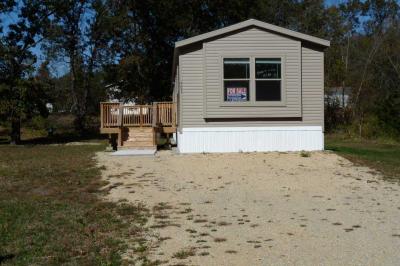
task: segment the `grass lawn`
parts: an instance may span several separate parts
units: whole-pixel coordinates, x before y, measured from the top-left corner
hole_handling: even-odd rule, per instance
[[[100,190],[104,184],[100,179],[100,170],[93,158],[95,152],[104,149],[104,145],[69,146],[65,145],[42,145],[18,146],[0,145],[0,265],[58,265],[62,264],[81,265],[118,265],[124,263],[120,255],[127,245],[122,239],[138,240],[143,231],[143,226],[148,216],[148,211],[140,206],[132,206],[125,203],[108,203],[100,199],[101,194],[106,192]]]
[[[385,144],[364,140],[357,140],[331,135],[327,135],[325,141],[325,147],[327,150],[331,150],[341,155],[358,164],[363,164],[382,172],[385,178],[392,179],[400,182],[400,144]]]

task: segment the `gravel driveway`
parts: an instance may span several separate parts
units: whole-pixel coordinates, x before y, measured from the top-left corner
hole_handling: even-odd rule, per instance
[[[400,265],[400,186],[382,180],[378,174],[368,168],[355,166],[344,158],[328,152],[315,152],[304,158],[300,153],[252,153],[179,155],[169,151],[161,151],[154,157],[123,157],[111,156],[107,153],[98,153],[97,158],[100,165],[104,165],[103,177],[112,186],[108,200],[127,200],[134,203],[143,202],[152,212],[152,217],[148,225],[157,236],[148,238],[154,244],[149,258],[161,261],[167,265],[365,265]]]

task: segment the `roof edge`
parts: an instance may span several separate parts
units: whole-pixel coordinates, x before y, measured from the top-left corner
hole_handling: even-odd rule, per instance
[[[252,26],[256,26],[268,30],[272,31],[299,39],[317,44],[326,47],[330,47],[330,41],[302,33],[291,30],[278,26],[264,22],[254,19],[250,19],[245,21],[238,23],[219,29],[209,32],[176,42],[175,43],[175,48],[177,48],[188,45],[193,43],[198,42],[224,34],[247,27]]]

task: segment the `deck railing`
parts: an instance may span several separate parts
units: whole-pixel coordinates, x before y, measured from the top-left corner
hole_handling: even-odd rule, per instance
[[[175,126],[176,124],[176,104],[172,102],[157,102],[159,103],[155,103],[157,112],[156,118],[157,124],[168,126]]]
[[[136,105],[134,106],[122,106],[122,125],[125,126],[152,126],[153,106],[149,105]]]
[[[120,104],[118,103],[100,103],[101,108],[100,109],[101,115],[100,113],[101,122],[101,126],[102,128],[109,127],[115,127],[120,125],[119,116],[120,108]]]
[[[172,102],[156,102],[150,105],[125,105],[121,103],[111,103],[106,102],[100,103],[101,121],[101,128],[105,128],[125,126],[152,127],[162,126],[164,127],[172,126],[170,127],[176,126],[176,104]]]

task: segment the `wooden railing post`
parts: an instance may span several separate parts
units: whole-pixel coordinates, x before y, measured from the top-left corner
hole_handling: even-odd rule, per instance
[[[156,127],[157,123],[157,102],[153,102],[152,109],[152,127]]]
[[[101,122],[100,120],[101,124],[101,128],[105,127],[104,126],[104,122],[103,119],[104,121],[103,112],[103,103],[100,103],[100,118]]]
[[[139,106],[139,113],[140,127],[142,127],[143,123],[143,117],[142,110],[142,106]]]
[[[172,105],[172,126],[175,127],[176,125],[176,116],[177,106],[175,102],[173,102]]]
[[[119,106],[119,113],[118,120],[117,122],[118,126],[123,126],[123,103],[120,103]]]

